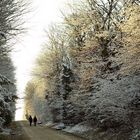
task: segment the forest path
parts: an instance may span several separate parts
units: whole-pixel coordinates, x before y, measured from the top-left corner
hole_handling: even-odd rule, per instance
[[[33,126],[29,126],[28,122],[26,121],[21,121],[19,122],[25,132],[30,139],[31,140],[84,140],[81,138],[77,137],[70,134],[68,134],[64,132],[56,130],[51,129],[44,126],[37,125],[36,127],[32,125]]]

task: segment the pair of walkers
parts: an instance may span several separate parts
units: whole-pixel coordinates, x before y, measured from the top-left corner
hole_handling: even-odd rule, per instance
[[[29,116],[29,122],[31,127],[33,121],[34,125],[35,127],[37,123],[37,117],[35,115],[33,119],[32,117],[33,116]]]

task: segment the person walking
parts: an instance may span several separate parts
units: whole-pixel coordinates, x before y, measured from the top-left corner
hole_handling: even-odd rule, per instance
[[[29,119],[30,127],[32,124],[32,118],[30,114]]]
[[[33,119],[34,123],[34,126],[36,126],[37,122],[37,117],[35,115]]]

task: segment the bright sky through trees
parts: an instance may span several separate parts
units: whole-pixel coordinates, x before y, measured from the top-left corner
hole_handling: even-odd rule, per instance
[[[28,29],[28,32],[22,36],[22,37],[17,40],[16,48],[13,54],[12,55],[13,60],[16,67],[17,68],[16,73],[17,80],[18,94],[21,98],[23,95],[23,91],[25,87],[25,85],[29,79],[30,78],[31,68],[33,65],[33,63],[41,47],[45,38],[44,29],[46,29],[54,22],[60,21],[62,16],[61,17],[60,9],[63,9],[64,4],[69,0],[31,0],[31,12],[27,15],[30,16],[25,18],[27,18],[26,25]],[[18,109],[16,113],[16,119],[22,119],[22,114],[23,110],[22,109]],[[17,104],[17,108],[19,108],[23,106],[23,103],[20,99]]]

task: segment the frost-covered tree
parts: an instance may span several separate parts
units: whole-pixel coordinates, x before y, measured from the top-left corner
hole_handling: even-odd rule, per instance
[[[139,128],[139,101],[140,97],[139,92],[139,85],[140,81],[139,76],[140,64],[139,51],[140,53],[139,44],[139,10],[140,8],[138,0],[94,0],[82,0],[78,4],[70,6],[71,9],[69,14],[64,16],[64,22],[58,26],[52,28],[48,33],[48,40],[37,60],[33,73],[33,79],[35,78],[39,83],[39,87],[44,84],[42,92],[39,93],[46,98],[46,104],[44,102],[43,106],[47,105],[44,111],[47,121],[62,122],[67,125],[74,125],[80,123],[88,125],[92,127],[99,128],[106,132],[117,132],[115,137],[120,138],[120,132],[127,132],[131,133],[133,129]],[[36,86],[36,92],[33,99],[36,106],[41,100],[39,94],[36,94],[38,89]],[[39,108],[33,106],[33,110],[39,113]],[[129,135],[125,137],[128,139]],[[43,83],[39,82],[43,80]]]
[[[17,35],[23,31],[23,29],[21,25],[23,24],[22,17],[22,16],[25,12],[26,5],[23,0],[16,1],[18,0],[1,0],[0,3],[0,121],[0,128],[4,125],[6,125],[10,123],[14,117],[15,105],[15,99],[17,98],[16,93],[15,79],[15,75],[14,71],[15,69],[12,62],[10,55],[10,51],[11,52],[14,40],[13,40]]]

